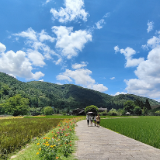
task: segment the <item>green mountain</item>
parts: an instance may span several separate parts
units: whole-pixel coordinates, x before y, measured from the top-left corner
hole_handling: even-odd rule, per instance
[[[84,88],[76,85],[70,84],[60,85],[46,82],[36,81],[27,82],[27,83],[19,81],[15,78],[4,73],[0,72],[0,103],[6,102],[5,101],[5,100],[17,94],[21,94],[23,98],[28,98],[30,102],[30,104],[29,104],[31,108],[42,108],[46,106],[53,106],[60,109],[69,108],[73,109],[76,108],[84,108],[87,106],[91,105],[95,105],[98,107],[105,107],[109,109],[114,108],[119,109],[117,108],[122,108],[124,103],[128,100],[134,100],[138,99],[144,103],[147,98],[151,106],[160,105],[160,103],[152,99],[149,99],[148,98],[134,95],[132,94],[122,94],[115,96],[113,96],[93,90]]]

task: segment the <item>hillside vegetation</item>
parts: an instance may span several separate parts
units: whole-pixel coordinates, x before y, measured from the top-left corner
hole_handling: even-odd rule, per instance
[[[122,94],[115,96],[113,96],[93,90],[84,88],[76,85],[70,84],[68,84],[60,85],[46,82],[36,81],[27,82],[27,83],[19,81],[15,78],[4,73],[0,72],[0,115],[1,113],[1,105],[6,102],[9,98],[18,94],[22,95],[20,96],[29,100],[29,104],[28,104],[33,112],[35,108],[41,110],[43,107],[48,106],[54,106],[54,108],[61,109],[70,108],[68,109],[81,108],[85,108],[85,107],[90,105],[94,105],[98,107],[104,107],[109,109],[113,108],[117,109],[119,108],[123,108],[123,104],[128,100],[134,100],[138,99],[143,102],[145,102],[147,98],[146,97],[142,97],[131,94]],[[151,106],[160,105],[160,103],[154,100],[150,99],[148,99]]]

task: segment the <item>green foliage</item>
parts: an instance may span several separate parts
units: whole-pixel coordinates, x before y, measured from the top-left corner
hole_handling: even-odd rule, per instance
[[[19,118],[21,119],[12,119],[0,120],[0,159],[6,157],[7,155],[8,154],[20,148],[34,138],[34,137],[41,136],[41,134],[45,133],[51,129],[53,127],[57,126],[57,124],[63,119],[42,119],[38,118],[30,119],[25,119]]]
[[[23,115],[27,114],[29,109],[29,105],[27,104],[29,104],[29,100],[26,98],[22,98],[21,95],[18,94],[14,96],[9,98],[10,99],[7,99],[5,103],[3,105],[4,109],[7,114],[10,114],[14,116]]]
[[[135,105],[133,101],[128,100],[128,102],[127,100],[124,104],[124,108],[125,112],[130,112],[132,114],[135,107]]]
[[[148,100],[149,99],[146,99],[145,106],[149,111],[151,108],[150,104]]]
[[[160,116],[160,110],[159,110],[155,112],[156,117],[157,116]]]
[[[68,114],[68,110],[78,108],[84,108],[87,106],[94,105],[98,107],[106,108],[109,110],[113,108],[117,109],[122,108],[124,107],[124,103],[129,100],[136,101],[134,100],[138,99],[144,104],[145,104],[146,100],[146,98],[130,94],[121,94],[116,96],[112,96],[94,90],[88,89],[78,86],[71,84],[59,85],[51,83],[36,81],[28,82],[26,83],[18,81],[17,79],[8,75],[4,73],[0,72],[0,104],[2,104],[11,97],[15,96],[15,95],[19,94],[24,98],[28,98],[29,100],[29,107],[35,109],[32,113],[38,114],[39,112],[42,113],[42,109],[46,106],[51,106],[57,109],[54,113],[58,113],[62,110],[68,108],[67,112]],[[159,105],[160,103],[151,99],[148,99],[149,102],[151,106],[155,105]],[[36,108],[40,108],[40,111],[36,110]],[[140,108],[143,109],[144,105],[142,107]],[[140,105],[135,104],[138,106]]]
[[[144,143],[160,149],[160,136],[159,132],[160,128],[160,117],[152,117],[146,116],[148,117],[131,118],[127,118],[109,119],[101,119],[101,126],[105,127],[124,135],[128,137],[130,137],[136,140],[140,141]]]
[[[113,116],[117,116],[118,114],[117,110],[112,108],[108,113],[108,115]]]
[[[142,113],[142,111],[140,107],[139,106],[135,106],[133,110],[133,113],[137,115],[141,115]]]
[[[91,106],[87,106],[85,109],[85,113],[92,112],[93,112],[97,113],[98,111],[98,107],[93,105],[89,105]]]
[[[52,115],[53,113],[53,108],[49,106],[48,106],[44,108],[44,114],[47,115]]]

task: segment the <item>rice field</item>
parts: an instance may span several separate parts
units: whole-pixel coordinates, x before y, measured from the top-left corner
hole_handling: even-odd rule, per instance
[[[156,116],[157,117],[151,116],[153,117],[145,117],[129,118],[105,119],[101,119],[101,123],[100,125],[106,128],[110,129],[126,136],[142,142],[144,143],[160,149],[160,117]]]
[[[58,119],[48,118],[44,119],[40,118],[32,118],[26,119],[22,118],[18,118],[16,119],[1,119],[0,122],[0,160],[1,158],[5,159],[6,155],[13,152],[17,149],[19,149],[27,143],[34,139],[34,137],[38,137],[43,135],[43,134],[47,132],[51,129],[57,126],[60,121],[64,119]]]

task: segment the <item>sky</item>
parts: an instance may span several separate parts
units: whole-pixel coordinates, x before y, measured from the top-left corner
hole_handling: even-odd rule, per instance
[[[34,81],[41,81],[55,83],[60,85],[65,84],[73,84],[111,95],[126,94],[134,94],[154,99],[160,102],[160,8],[160,0],[68,0],[13,0],[0,0],[0,71],[8,74],[23,82]]]

